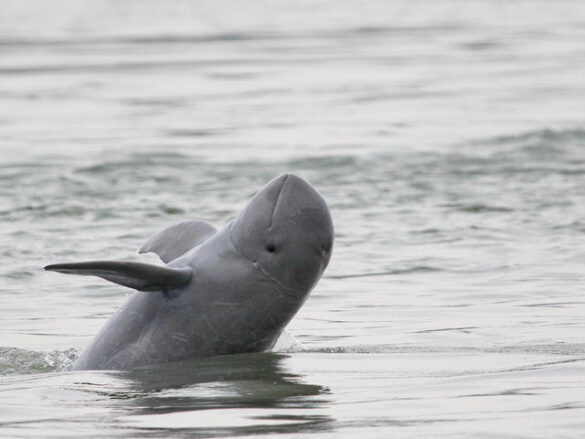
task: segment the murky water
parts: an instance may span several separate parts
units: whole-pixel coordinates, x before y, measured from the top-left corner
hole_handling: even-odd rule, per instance
[[[13,437],[213,437],[217,436],[318,437],[581,437],[585,430],[585,202],[585,5],[579,1],[547,1],[240,2],[75,1],[51,2],[7,1],[0,12],[0,375],[0,436]],[[219,227],[231,219],[262,184],[283,171],[295,171],[319,189],[330,205],[337,231],[333,259],[325,275],[288,329],[304,346],[272,353],[213,358],[131,372],[69,372],[65,369],[129,292],[98,279],[61,276],[40,270],[48,262],[96,259],[157,260],[151,255],[138,257],[135,249],[162,228],[185,219],[202,218]]]

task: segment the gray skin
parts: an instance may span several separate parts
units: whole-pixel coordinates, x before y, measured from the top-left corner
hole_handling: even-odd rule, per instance
[[[325,200],[306,182],[293,174],[285,174],[274,179],[258,192],[234,221],[218,232],[207,224],[197,221],[182,223],[165,230],[146,243],[141,252],[154,251],[167,263],[167,267],[139,263],[101,261],[50,265],[44,269],[66,273],[93,275],[140,290],[132,295],[104,326],[74,364],[72,369],[124,369],[201,357],[263,351],[271,348],[283,330],[304,302],[324,271],[330,259],[334,235],[332,220]]]

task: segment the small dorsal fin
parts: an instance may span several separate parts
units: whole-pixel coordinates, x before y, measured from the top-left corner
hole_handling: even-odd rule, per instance
[[[183,287],[189,282],[192,276],[192,269],[188,268],[174,268],[136,262],[122,261],[90,261],[86,262],[53,264],[45,266],[44,269],[48,271],[54,271],[62,273],[96,276],[115,283],[141,291],[167,291],[171,289]]]
[[[139,253],[153,252],[158,255],[163,262],[167,263],[177,258],[208,239],[218,231],[206,222],[194,220],[182,222],[169,227],[163,230],[150,239],[139,249]]]

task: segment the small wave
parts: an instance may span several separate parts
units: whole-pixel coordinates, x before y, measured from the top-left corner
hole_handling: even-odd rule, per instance
[[[327,275],[323,278],[336,279],[344,279],[355,278],[372,277],[389,276],[402,275],[416,273],[425,273],[441,271],[439,268],[427,266],[417,266],[409,268],[392,270],[382,272],[360,273],[349,274],[339,275]]]
[[[132,170],[140,170],[146,168],[150,168],[154,166],[170,166],[174,167],[178,166],[183,167],[189,166],[195,161],[192,157],[179,153],[150,153],[146,152],[141,154],[131,154],[123,159],[114,161],[108,160],[103,161],[90,165],[78,167],[75,172],[81,174],[104,174]]]
[[[174,129],[172,130],[165,130],[164,134],[169,137],[189,138],[200,137],[208,137],[221,135],[225,133],[225,130],[215,129]]]
[[[582,152],[585,145],[585,129],[576,128],[555,130],[551,129],[543,129],[526,132],[514,135],[500,136],[480,141],[479,144],[494,146],[498,149],[493,157],[511,165],[511,169],[525,170],[526,166],[521,164],[528,160],[530,169],[534,168],[535,163],[541,164],[534,170],[538,172],[556,170],[567,173],[583,171],[579,166],[576,170],[573,166],[585,163],[585,157]],[[560,163],[564,164],[559,168]]]
[[[147,45],[156,44],[198,44],[222,42],[235,42],[261,40],[272,40],[279,37],[279,34],[265,32],[261,33],[257,33],[229,32],[230,33],[191,34],[167,33],[144,35],[117,35],[88,38],[84,38],[78,37],[69,39],[65,38],[0,38],[0,47],[9,48],[51,48],[74,47],[88,47],[118,44]]]
[[[559,142],[561,143],[574,140],[585,141],[585,130],[577,128],[575,129],[555,130],[546,128],[538,130],[531,131],[515,135],[499,136],[489,140],[485,143],[498,144],[507,144],[528,143],[532,143],[536,141],[555,142]]]
[[[11,76],[15,75],[56,74],[79,73],[87,73],[108,72],[112,73],[119,72],[146,71],[159,70],[163,68],[200,68],[206,66],[212,66],[243,63],[242,60],[225,61],[215,60],[184,59],[180,60],[162,62],[157,60],[153,61],[148,60],[138,61],[120,61],[114,60],[101,62],[87,63],[55,64],[41,63],[34,65],[13,65],[5,67],[0,67],[0,75],[7,75]]]
[[[532,344],[482,346],[439,346],[417,345],[374,345],[352,346],[312,347],[306,346],[302,352],[309,353],[342,354],[399,354],[403,353],[418,354],[474,353],[520,354],[547,355],[556,355],[566,357],[580,357],[576,359],[562,360],[563,361],[582,361],[585,354],[585,343],[570,343],[558,342],[560,343],[542,344]],[[454,329],[463,329],[461,328],[451,328]]]
[[[59,371],[67,369],[77,357],[78,353],[78,349],[70,349],[61,351],[57,350],[46,352],[42,352],[16,348],[14,347],[0,347],[0,375],[28,374]]]
[[[489,205],[482,203],[448,203],[441,206],[447,208],[463,212],[470,213],[502,213],[511,212],[515,210],[509,207]]]
[[[349,36],[353,34],[362,35],[373,35],[396,34],[426,33],[437,32],[451,32],[466,29],[466,26],[458,23],[446,23],[433,25],[428,24],[424,26],[412,25],[376,26],[362,26],[343,31]]]
[[[309,157],[290,159],[286,159],[283,164],[292,169],[305,169],[316,170],[327,169],[344,168],[355,169],[356,166],[359,166],[359,159],[353,156],[341,154],[339,155],[329,155],[323,156],[317,155]]]

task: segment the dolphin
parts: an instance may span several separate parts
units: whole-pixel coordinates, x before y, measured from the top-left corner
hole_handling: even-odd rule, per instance
[[[294,174],[284,174],[269,182],[257,193],[236,218],[219,231],[203,221],[187,221],[172,226],[160,232],[142,246],[138,253],[155,252],[166,265],[158,265],[126,261],[95,261],[46,265],[43,269],[62,273],[96,276],[136,290],[108,321],[74,363],[71,369],[130,369],[146,365],[179,361],[212,356],[265,351],[273,347],[280,334],[302,305],[328,265],[331,256],[334,237],[333,223],[326,202],[310,184]]]

